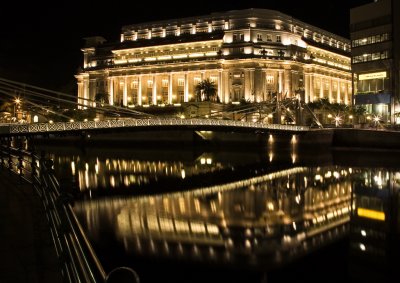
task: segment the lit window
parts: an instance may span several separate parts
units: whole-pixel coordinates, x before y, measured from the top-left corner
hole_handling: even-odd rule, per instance
[[[215,76],[210,76],[210,81],[216,83],[217,83],[217,79],[219,79]]]
[[[266,79],[267,84],[273,84],[274,82],[274,76],[272,75],[268,75],[267,74]]]
[[[178,80],[178,86],[184,86],[184,79],[180,78]]]
[[[148,80],[147,84],[148,82],[148,88],[152,88],[153,86],[153,81],[152,80]]]
[[[168,79],[163,79],[162,82],[162,87],[168,87]]]

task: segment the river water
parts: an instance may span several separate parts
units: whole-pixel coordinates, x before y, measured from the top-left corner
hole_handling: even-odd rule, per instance
[[[282,151],[271,149],[215,149],[196,147],[151,149],[147,148],[99,148],[47,147],[47,152],[54,161],[57,174],[63,185],[74,197],[74,210],[107,272],[119,266],[127,266],[136,270],[142,282],[339,282],[390,282],[390,276],[395,275],[400,253],[399,222],[400,153],[380,152],[309,150],[301,152],[295,148]]]

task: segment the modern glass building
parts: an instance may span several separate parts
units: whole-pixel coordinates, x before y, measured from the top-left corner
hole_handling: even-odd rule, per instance
[[[126,106],[145,105],[162,105],[188,102],[196,99],[195,88],[198,83],[206,79],[214,82],[217,87],[218,100],[223,103],[237,102],[243,100],[254,102],[268,101],[274,97],[297,97],[307,103],[323,98],[327,99],[332,103],[351,104],[352,85],[351,80],[350,44],[349,40],[274,10],[258,9],[245,9],[218,13],[202,16],[136,24],[122,27],[120,42],[108,43],[101,37],[86,38],[86,46],[82,49],[84,56],[83,69],[77,75],[79,101],[83,107],[92,105],[97,92],[108,95],[110,104]]]
[[[399,123],[400,121],[396,114],[400,111],[399,106],[400,85],[399,84],[400,30],[400,6],[398,1],[390,0],[379,0],[372,3],[351,9],[350,18],[350,22],[352,49],[352,61],[354,100],[354,105],[362,105],[366,107],[368,112],[374,113],[385,121]]]

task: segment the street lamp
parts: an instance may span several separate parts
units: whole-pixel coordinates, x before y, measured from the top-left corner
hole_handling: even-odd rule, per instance
[[[14,108],[14,116],[17,120],[17,109],[18,109],[21,102],[21,99],[18,97],[16,97],[14,103],[15,101]]]

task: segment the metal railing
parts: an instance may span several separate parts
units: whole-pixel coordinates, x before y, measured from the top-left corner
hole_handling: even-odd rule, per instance
[[[31,183],[38,194],[43,204],[49,224],[52,238],[55,247],[56,253],[60,261],[62,273],[65,282],[119,282],[134,283],[139,282],[138,276],[132,269],[125,267],[116,268],[107,275],[104,270],[81,226],[75,214],[71,205],[72,197],[61,189],[59,183],[54,174],[53,161],[45,158],[44,153],[39,157],[35,153],[24,150],[11,147],[11,139],[8,145],[0,144],[0,166],[19,175],[21,180]]]

